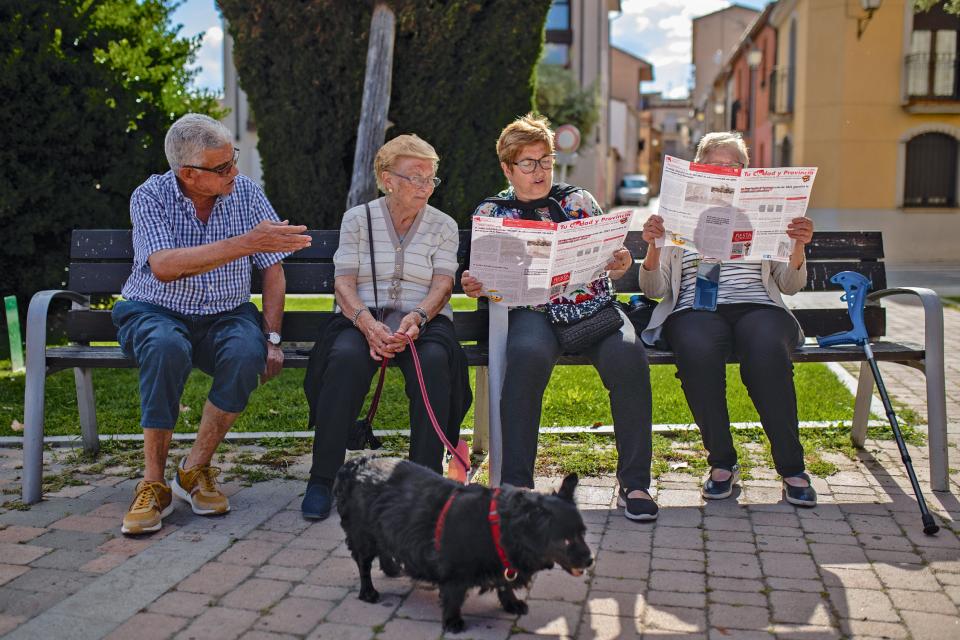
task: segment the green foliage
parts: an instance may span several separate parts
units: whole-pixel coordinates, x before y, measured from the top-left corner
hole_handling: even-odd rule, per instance
[[[338,228],[350,182],[362,94],[371,8],[369,3],[317,0],[307,3],[286,3],[263,0],[218,0],[235,41],[234,53],[243,86],[256,117],[266,190],[278,212],[313,228]],[[413,132],[433,144],[441,158],[439,174],[444,180],[430,202],[465,224],[478,202],[501,188],[504,182],[495,154],[495,142],[503,126],[533,107],[534,66],[542,48],[543,27],[550,0],[391,0],[396,17],[394,60],[388,138]]]
[[[537,70],[536,105],[537,111],[547,117],[553,126],[572,124],[578,128],[585,146],[591,138],[590,134],[600,118],[600,96],[596,86],[581,88],[570,70],[556,65],[540,63]]]
[[[129,225],[128,202],[131,191],[150,174],[167,170],[162,139],[171,122],[189,110],[219,115],[215,97],[186,88],[193,74],[185,68],[199,45],[199,39],[178,38],[168,19],[173,6],[163,0],[11,0],[0,4],[0,93],[5,97],[0,122],[5,142],[0,148],[0,227],[5,229],[4,247],[0,257],[4,293],[31,294],[40,288],[60,288],[68,260],[69,233],[72,228],[123,227]]]
[[[945,12],[960,15],[960,0],[913,0],[914,2],[915,11],[928,11],[942,1]]]

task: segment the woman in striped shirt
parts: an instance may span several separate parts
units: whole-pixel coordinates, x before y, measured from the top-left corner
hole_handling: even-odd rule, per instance
[[[373,377],[383,359],[392,359],[405,377],[410,413],[410,460],[441,473],[444,448],[433,428],[417,382],[417,375],[406,338],[415,340],[427,394],[436,419],[450,442],[457,443],[461,423],[472,401],[465,355],[455,333],[450,299],[458,264],[459,231],[455,220],[427,203],[440,180],[436,175],[439,159],[434,147],[415,135],[400,135],[383,145],[374,159],[376,183],[385,196],[346,211],[342,219],[338,248],[334,256],[335,294],[338,313],[330,320],[312,352],[304,383],[310,411],[310,425],[315,431],[312,470],[302,505],[303,517],[322,520],[330,513],[332,483],[344,460],[349,433],[358,415]]]
[[[678,375],[691,411],[701,431],[711,469],[701,489],[705,499],[728,498],[740,477],[726,402],[726,362],[733,353],[740,363],[740,373],[769,439],[776,468],[783,479],[784,497],[792,504],[813,507],[818,499],[805,470],[803,448],[800,444],[791,352],[804,341],[800,326],[783,301],[781,294],[793,295],[806,284],[804,246],[812,240],[813,222],[805,216],[792,219],[786,234],[795,241],[788,263],[775,261],[722,263],[715,311],[693,309],[700,254],[680,247],[657,248],[654,241],[664,235],[663,218],[653,214],[643,226],[643,237],[649,247],[640,272],[640,286],[648,296],[663,298],[641,338],[651,346],[663,337],[676,355]],[[709,133],[701,139],[694,162],[740,169],[748,165],[747,148],[738,133]]]

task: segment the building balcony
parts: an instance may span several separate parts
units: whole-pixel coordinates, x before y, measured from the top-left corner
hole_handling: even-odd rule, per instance
[[[905,57],[904,70],[906,96],[903,108],[910,113],[951,114],[960,113],[960,58],[955,54],[912,54]]]
[[[792,119],[794,95],[793,87],[794,79],[793,68],[783,66],[772,69],[769,79],[769,119],[774,123],[786,122]]]

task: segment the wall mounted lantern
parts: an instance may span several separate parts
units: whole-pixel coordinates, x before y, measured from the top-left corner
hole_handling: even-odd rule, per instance
[[[860,0],[860,4],[866,15],[857,18],[857,39],[860,40],[874,14],[880,7],[882,0]]]

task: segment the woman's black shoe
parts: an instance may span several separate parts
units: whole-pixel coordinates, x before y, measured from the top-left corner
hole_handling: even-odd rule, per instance
[[[794,486],[786,482],[786,477],[783,482],[783,490],[784,496],[788,503],[800,506],[809,507],[815,507],[817,504],[817,495],[815,490],[812,486],[810,478],[806,473],[801,473],[791,477],[805,479],[809,486],[802,487]]]
[[[710,471],[702,487],[701,493],[704,498],[709,499],[723,499],[729,497],[732,493],[733,487],[740,479],[740,474],[739,465],[735,464],[727,470],[731,472],[731,476],[727,480],[719,481],[713,479],[713,472],[715,468],[724,468],[722,467],[711,467]]]
[[[624,515],[629,519],[637,521],[652,521],[657,519],[659,508],[655,501],[649,497],[628,498],[628,494],[634,489],[628,489],[620,487],[618,494],[618,498],[617,505],[624,508]],[[648,489],[641,489],[644,491],[649,495]]]
[[[307,519],[316,520],[321,520],[325,519],[329,516],[332,504],[332,495],[331,488],[325,484],[310,482],[304,495],[301,508],[303,517]]]

